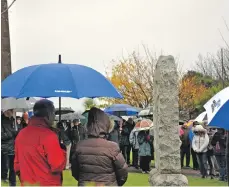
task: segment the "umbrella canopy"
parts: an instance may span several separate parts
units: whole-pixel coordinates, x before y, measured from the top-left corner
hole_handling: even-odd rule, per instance
[[[204,121],[207,120],[207,112],[205,112],[207,111],[203,112],[197,116],[197,118],[193,121],[202,122]]]
[[[122,121],[122,119],[114,115],[108,114],[107,112],[108,117],[112,120],[117,121]]]
[[[71,121],[75,119],[79,119],[83,120],[87,118],[86,117],[78,113],[70,113],[66,114],[63,114],[61,117],[62,120],[71,120]],[[60,119],[59,118],[59,116],[56,116],[56,120]]]
[[[226,129],[227,130],[229,130],[229,122],[228,118],[229,110],[229,87],[227,87],[219,92],[208,101],[204,106],[205,109],[207,113],[208,121],[209,126],[214,126]]]
[[[153,106],[149,106],[151,107],[148,107],[144,109],[139,112],[138,116],[149,116],[153,115]]]
[[[153,121],[152,121],[148,119],[144,119],[140,121],[136,123],[136,124],[134,128],[139,131],[144,130],[148,130],[153,127]]]
[[[2,97],[13,97],[17,98],[30,97],[41,97],[45,98],[52,97],[63,97],[80,98],[87,97],[91,98],[100,97],[105,97],[122,98],[122,96],[110,82],[100,73],[91,68],[85,66],[74,64],[70,64],[52,63],[50,64],[46,64],[30,66],[19,70],[7,77],[2,83],[2,92],[1,90]]]
[[[1,100],[1,107],[2,111],[5,111],[9,109],[13,109],[17,112],[23,112],[28,111],[32,109],[34,105],[37,100],[34,98],[30,98],[26,99],[26,98],[17,99],[12,97],[7,97],[9,98],[5,98]]]
[[[133,116],[138,114],[139,111],[140,110],[127,104],[113,104],[115,105],[111,105],[110,107],[105,108],[104,112],[114,115],[119,116]]]
[[[74,113],[75,111],[70,107],[61,107],[61,110],[58,108],[55,109],[55,115],[59,115],[61,112],[61,115],[70,113]]]

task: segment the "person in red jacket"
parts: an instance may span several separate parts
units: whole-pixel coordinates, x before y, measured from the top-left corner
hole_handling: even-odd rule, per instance
[[[59,141],[57,133],[53,130],[52,125],[54,121],[55,117],[55,110],[54,106],[52,102],[48,100],[41,100],[36,102],[33,109],[34,115],[29,121],[28,126],[22,130],[18,135],[15,142],[15,152],[14,169],[18,176],[22,186],[25,185],[48,186],[62,186],[62,171],[64,170],[66,163],[66,152]]]

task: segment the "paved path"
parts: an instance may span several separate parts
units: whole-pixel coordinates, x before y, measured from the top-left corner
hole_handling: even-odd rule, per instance
[[[187,176],[200,176],[200,172],[192,169],[190,168],[185,169],[187,168],[183,169],[182,170],[182,174],[186,175]],[[137,169],[133,167],[129,167],[128,170],[130,173],[141,173],[141,170],[139,169]]]

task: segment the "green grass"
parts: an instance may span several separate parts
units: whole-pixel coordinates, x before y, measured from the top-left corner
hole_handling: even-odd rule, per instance
[[[149,186],[148,180],[148,176],[147,174],[133,173],[129,173],[127,183],[126,181],[125,186]],[[215,179],[214,180],[198,178],[199,177],[188,177],[189,182],[189,186],[226,186],[226,184],[225,182],[221,182]],[[64,171],[64,186],[77,186],[77,181],[71,176],[71,172],[69,171]],[[4,183],[2,183],[2,186],[8,186],[8,184]],[[20,185],[19,183],[16,185]]]

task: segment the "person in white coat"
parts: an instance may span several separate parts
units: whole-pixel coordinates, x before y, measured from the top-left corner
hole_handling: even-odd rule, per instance
[[[208,167],[207,162],[207,153],[209,141],[209,137],[206,129],[204,129],[202,125],[197,125],[194,130],[194,136],[192,142],[192,146],[193,150],[197,153],[197,157],[199,162],[200,170],[203,179],[207,177],[207,171]]]

